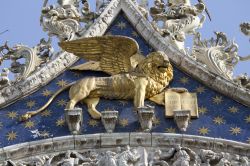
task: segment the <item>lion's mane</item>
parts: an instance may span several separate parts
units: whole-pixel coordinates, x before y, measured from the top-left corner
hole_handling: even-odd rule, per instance
[[[161,65],[162,61],[155,61],[154,56],[157,56],[157,54],[163,54],[165,53],[157,52],[153,52],[155,53],[151,53],[139,66],[139,69],[143,74],[144,75],[152,79],[153,81],[154,82],[149,82],[148,88],[150,91],[147,97],[151,97],[156,94],[160,93],[164,88],[168,86],[170,82],[173,78],[173,68],[171,64],[170,64],[165,72],[160,71],[158,68]]]

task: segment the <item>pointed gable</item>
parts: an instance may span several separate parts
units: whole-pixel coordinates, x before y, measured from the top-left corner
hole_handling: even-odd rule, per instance
[[[49,98],[56,91],[67,84],[85,77],[92,76],[106,76],[100,72],[74,72],[67,70],[55,78],[48,84],[39,88],[39,90],[2,109],[0,112],[1,133],[0,138],[2,147],[14,144],[54,137],[70,135],[64,119],[64,108],[68,100],[68,90],[59,95],[45,111],[26,122],[22,123],[18,121],[18,117],[28,111],[35,110],[43,105]],[[206,136],[213,137],[218,137],[243,142],[249,141],[250,133],[249,127],[250,121],[250,108],[239,103],[227,96],[210,88],[209,85],[205,84],[181,67],[172,59],[174,66],[174,80],[171,82],[170,87],[185,87],[191,92],[196,92],[198,95],[198,101],[200,117],[192,121],[185,134]],[[106,100],[102,99],[97,108],[99,111],[103,111],[113,109],[119,111],[119,122],[116,128],[115,132],[131,132],[140,131],[140,126],[137,117],[133,111],[133,101],[111,100]],[[128,36],[135,39],[139,44],[141,53],[145,55],[157,49],[150,41],[146,41],[142,36],[141,32],[135,27],[124,11],[120,11],[106,30],[105,35],[119,35]],[[159,106],[146,100],[146,103],[155,107],[156,111],[156,118],[154,122],[154,126],[152,132],[158,132],[181,133],[178,129],[173,119],[165,119],[164,106]],[[86,134],[103,133],[105,130],[100,121],[91,119],[87,112],[85,104],[77,104],[84,110],[83,117],[83,124],[82,133]],[[168,55],[172,53],[170,49],[166,51]],[[35,132],[39,131],[40,135]],[[79,60],[76,64],[80,63]]]

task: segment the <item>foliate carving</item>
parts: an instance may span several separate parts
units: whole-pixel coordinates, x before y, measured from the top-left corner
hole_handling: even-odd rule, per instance
[[[193,6],[192,7],[189,1],[190,0],[182,1],[175,1],[169,0],[167,4],[165,4],[163,0],[155,0],[154,3],[154,7],[150,8],[150,14],[153,18],[152,25],[156,31],[157,30],[162,36],[164,36],[166,41],[174,45],[181,51],[185,53],[186,53],[186,51],[184,45],[186,34],[194,34],[195,30],[202,27],[204,20],[205,22],[205,17],[206,16],[201,13],[205,10],[205,5],[199,1],[199,3]],[[163,22],[163,26],[158,26],[159,21]],[[202,14],[202,18],[200,20],[199,15]],[[166,9],[165,6],[169,6]]]
[[[53,49],[51,45],[51,40],[50,38],[47,42],[44,38],[40,40],[40,43],[35,46],[36,47],[31,48],[22,44],[18,44],[11,48],[8,46],[7,42],[2,46],[0,48],[0,65],[8,61],[10,61],[10,66],[9,68],[5,68],[2,70],[0,82],[0,89],[2,89],[7,86],[11,84],[26,78],[32,74],[35,70],[45,63],[49,61],[50,58],[53,53]],[[9,76],[10,72],[15,75],[14,76],[14,80],[10,81]]]
[[[171,147],[165,148],[156,148],[134,147],[131,149],[128,145],[124,147],[117,147],[106,149],[84,150],[69,150],[65,152],[59,152],[48,155],[36,156],[17,160],[13,161],[9,160],[5,161],[2,165],[7,166],[27,166],[31,165],[44,166],[64,165],[71,166],[75,165],[90,166],[156,166],[249,166],[249,158],[245,156],[241,156],[236,154],[232,154],[221,152],[218,153],[211,150],[207,150],[203,149],[199,150],[194,150],[187,147],[183,147],[179,145],[175,145]]]
[[[229,41],[227,38],[226,34],[222,32],[215,32],[216,38],[212,38],[208,40],[201,40],[201,36],[200,33],[196,33],[194,40],[192,52],[192,56],[198,61],[204,64],[204,65],[208,70],[229,80],[233,80],[233,72],[234,68],[238,63],[240,61],[245,61],[250,59],[250,55],[246,57],[242,57],[238,55],[238,45],[233,41]]]
[[[89,4],[87,0],[81,2],[83,6],[82,9],[79,9],[79,1],[74,1],[62,0],[57,2],[59,3],[55,6],[47,6],[47,3],[45,3],[42,12],[40,20],[40,22],[43,27],[44,31],[48,32],[49,37],[50,36],[56,36],[61,40],[71,40],[76,37],[75,36],[79,35],[80,32],[86,30],[94,20],[97,16],[94,12],[90,11],[90,9]],[[81,23],[85,23],[84,27],[81,26]]]

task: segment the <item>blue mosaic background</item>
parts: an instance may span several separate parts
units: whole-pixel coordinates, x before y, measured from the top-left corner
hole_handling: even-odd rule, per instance
[[[18,117],[28,111],[35,110],[44,104],[52,94],[66,84],[87,76],[103,76],[106,74],[95,72],[84,72],[80,73],[66,71],[50,83],[33,94],[5,108],[0,111],[0,147],[30,141],[59,136],[70,135],[64,120],[64,108],[68,100],[68,92],[66,91],[58,96],[48,108],[42,113],[32,118],[23,124],[18,121]],[[174,68],[174,79],[169,87],[185,87],[191,92],[197,92],[200,118],[192,120],[185,134],[198,135],[223,138],[238,141],[250,143],[250,108],[238,103],[233,100],[214,91],[193,79],[176,68]],[[130,132],[139,131],[140,127],[138,120],[133,111],[133,106],[132,101],[122,101],[116,100],[110,101],[102,99],[97,107],[100,112],[107,109],[114,109],[119,111],[119,123],[114,132]],[[134,38],[140,46],[141,52],[146,55],[153,50],[138,34],[124,16],[120,14],[113,23],[107,32],[107,34],[128,36]],[[155,106],[156,112],[156,118],[152,132],[160,132],[181,133],[172,119],[166,119],[164,115],[164,106],[158,106],[146,100],[146,103]],[[100,133],[105,132],[101,122],[91,119],[87,112],[84,110],[84,125],[82,129],[82,134]],[[86,106],[82,104],[77,105],[86,111]]]

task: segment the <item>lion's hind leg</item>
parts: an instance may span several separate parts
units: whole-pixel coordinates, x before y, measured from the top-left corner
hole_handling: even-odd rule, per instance
[[[94,90],[95,88],[95,80],[92,78],[86,78],[79,81],[70,88],[69,92],[69,96],[70,100],[65,108],[69,110],[74,109],[75,105],[80,101],[81,101],[89,96],[90,92]]]
[[[93,119],[99,119],[101,118],[101,114],[97,109],[96,111],[96,106],[99,102],[100,98],[86,98],[82,101],[87,104],[89,114],[90,114]]]

